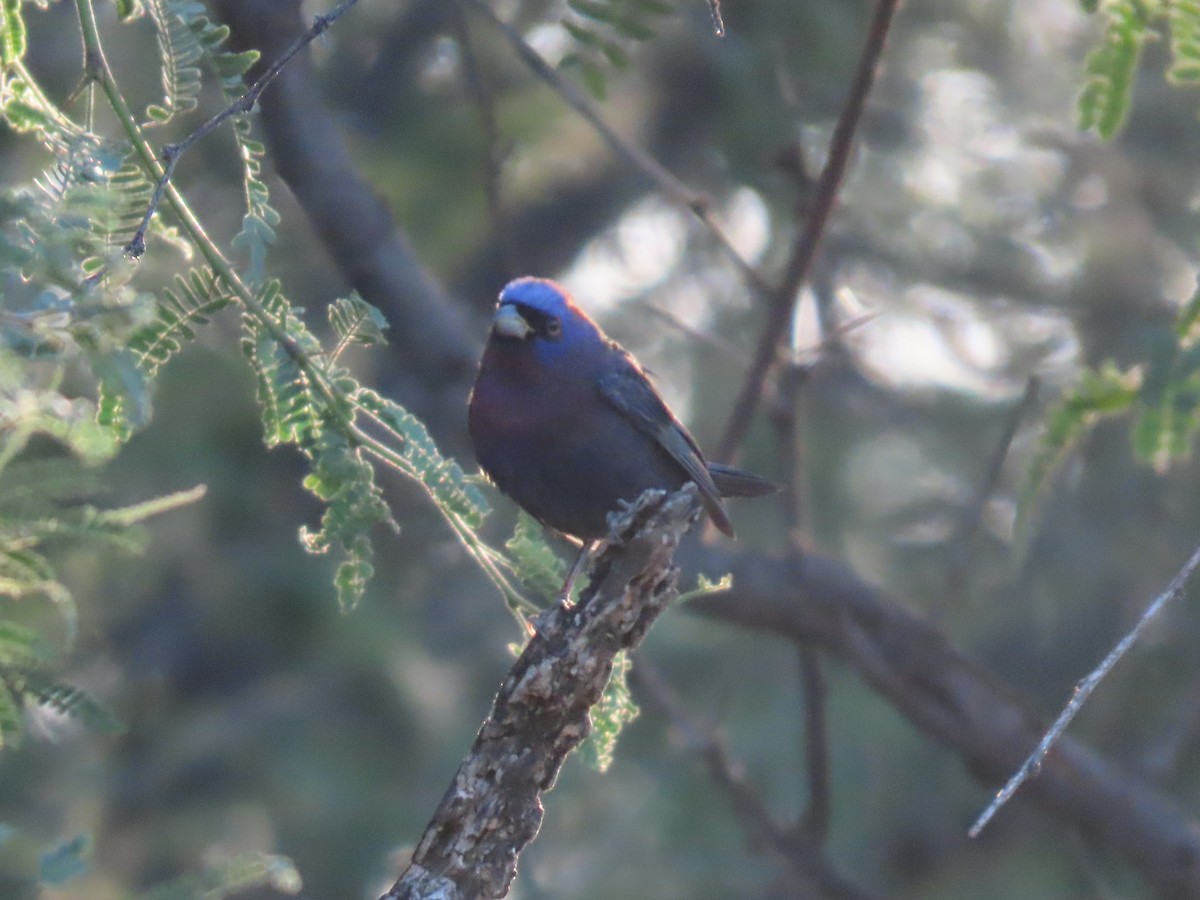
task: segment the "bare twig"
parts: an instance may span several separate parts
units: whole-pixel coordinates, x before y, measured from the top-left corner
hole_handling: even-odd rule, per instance
[[[249,112],[262,93],[297,53],[322,34],[359,0],[343,0],[327,14],[315,16],[309,29],[295,41],[291,47],[271,64],[267,69],[242,96],[198,127],[181,142],[165,145],[160,152],[164,167],[144,217],[133,237],[124,251],[135,259],[145,252],[145,233],[172,177],[179,158],[193,145],[233,115]]]
[[[698,494],[692,486],[664,498],[661,491],[648,491],[613,527],[617,540],[596,558],[591,581],[575,607],[556,604],[535,620],[536,631],[500,688],[492,710],[416,848],[411,863],[383,900],[427,898],[472,900],[505,896],[515,874],[518,856],[535,835],[542,819],[541,793],[550,789],[568,753],[588,735],[588,710],[599,699],[609,679],[616,653],[638,647],[651,624],[675,598],[677,570],[671,561],[681,536],[699,516]]]
[[[818,180],[811,198],[804,198],[805,216],[804,225],[795,243],[778,289],[770,293],[770,308],[754,360],[720,443],[716,458],[726,461],[732,458],[748,430],[756,410],[781,337],[788,332],[787,326],[801,287],[808,275],[849,161],[854,139],[899,0],[878,0],[850,92],[832,135],[826,163]]]
[[[720,0],[709,0],[710,9],[713,22],[714,32],[717,37],[724,37],[726,33],[725,26],[721,9]]]
[[[1008,776],[1037,742],[1043,730],[1038,718],[1013,698],[1011,690],[956,652],[937,629],[837,560],[808,551],[801,566],[750,552],[731,553],[716,547],[693,550],[680,554],[680,564],[711,576],[728,572],[734,577],[730,590],[692,599],[686,609],[796,642],[812,641],[856,669],[865,682],[932,739],[953,749],[977,780],[992,786]],[[1200,898],[1200,826],[1173,800],[1106,760],[1069,735],[1063,736],[1043,763],[1039,776],[1028,783],[1024,796],[1050,818],[1079,831],[1107,854],[1128,860],[1163,898]]]
[[[1132,629],[1125,635],[1096,668],[1078,683],[1069,701],[1053,724],[1045,733],[1038,745],[971,827],[968,834],[976,838],[996,813],[1013,795],[1023,783],[1038,772],[1051,749],[1061,737],[1072,720],[1102,680],[1133,645],[1149,625],[1168,604],[1181,596],[1191,576],[1200,563],[1200,545],[1172,580],[1166,589],[1155,598]]]
[[[643,149],[620,135],[605,122],[583,91],[556,71],[526,42],[518,30],[498,17],[483,0],[460,0],[473,8],[505,37],[532,72],[552,89],[594,129],[612,150],[652,180],[659,191],[669,202],[692,213],[709,231],[736,266],[752,289],[764,296],[770,295],[769,287],[755,268],[738,252],[713,213],[710,198],[694,191]]]

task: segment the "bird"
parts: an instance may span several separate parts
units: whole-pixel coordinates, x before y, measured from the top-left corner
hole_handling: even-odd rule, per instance
[[[690,481],[696,483],[706,513],[717,528],[732,537],[735,532],[721,499],[727,496],[756,496],[775,492],[780,487],[772,481],[728,466],[706,461],[695,439],[669,409],[636,359],[601,330],[562,286],[550,279],[526,276],[510,282],[501,290],[468,405],[468,430],[479,466],[490,482],[543,525],[579,541],[584,546],[565,588],[566,593],[590,546],[608,535],[608,514],[637,499],[649,487],[675,491]]]

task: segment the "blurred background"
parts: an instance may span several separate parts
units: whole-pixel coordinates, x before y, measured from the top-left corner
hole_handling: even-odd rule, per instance
[[[1035,713],[1049,717],[1179,568],[1200,534],[1199,469],[1188,462],[1158,473],[1133,456],[1127,419],[1099,425],[1048,479],[1023,537],[1015,535],[1016,502],[1052,405],[1087,366],[1152,361],[1196,278],[1196,174],[1200,148],[1194,96],[1163,81],[1164,47],[1149,46],[1129,125],[1111,145],[1076,131],[1074,107],[1099,25],[1070,0],[909,0],[898,13],[824,246],[785,343],[798,368],[800,543],[836,557],[940,628],[954,647],[993,673]],[[226,312],[164,373],[151,422],[104,472],[113,505],[207,484],[205,500],[155,521],[143,556],[64,548],[57,563],[81,606],[81,637],[68,676],[106,701],[127,727],[114,738],[44,715],[20,750],[0,755],[0,819],[44,841],[90,834],[92,871],[51,896],[108,900],[189,871],[224,853],[253,849],[290,855],[304,879],[303,898],[373,898],[394,879],[471,741],[521,636],[505,606],[419,490],[396,480],[386,484],[401,533],[378,532],[377,576],[354,613],[338,613],[329,561],[304,554],[296,529],[319,518],[295,453],[264,450],[252,375],[238,349],[238,316]],[[281,172],[333,193],[355,190],[337,164],[305,171],[301,150],[327,130],[343,143],[349,168],[395,217],[396,265],[412,290],[381,307],[394,324],[389,347],[346,356],[356,373],[422,416],[445,451],[475,470],[465,436],[465,396],[497,291],[513,274],[553,275],[643,363],[704,448],[716,448],[766,313],[710,232],[606,144],[529,69],[486,16],[443,0],[361,1],[295,67],[312,93],[292,98],[319,126],[264,108],[270,185],[283,221],[267,267],[319,327],[325,305],[347,292],[370,230],[348,248]],[[647,19],[653,38],[619,40],[628,64],[581,45],[563,24],[589,25],[563,2],[514,0],[490,6],[566,77],[604,89],[595,106],[610,125],[709,200],[735,248],[774,282],[788,253],[867,32],[871,3],[726,2],[721,40],[703,0],[680,0]],[[1142,897],[1149,892],[1135,871],[1017,799],[978,841],[964,833],[993,792],[836,660],[825,660],[832,807],[829,864],[873,895],[922,898]],[[739,825],[726,798],[662,716],[648,710],[625,731],[606,775],[569,759],[511,893],[516,899],[803,897]],[[719,731],[777,821],[794,821],[806,804],[802,694],[793,645],[678,611],[663,617],[642,650],[696,721]],[[1188,602],[1173,607],[1091,701],[1072,733],[1190,809],[1200,800],[1200,612]],[[183,158],[175,182],[224,241],[241,227],[240,171],[228,136],[216,133]],[[74,9],[55,2],[30,16],[31,68],[65,98],[81,75]],[[126,93],[143,106],[159,92],[149,24],[122,26],[100,5],[108,50]],[[241,46],[260,46],[328,5],[235,0],[214,4]],[[777,500],[732,505],[742,547],[784,554],[788,520]],[[772,478],[783,473],[769,414],[757,417],[739,461]],[[39,147],[0,134],[0,169],[34,175],[47,164]],[[515,520],[511,505],[496,494],[487,535],[501,543]],[[164,247],[146,257],[139,278],[165,278],[181,261]]]

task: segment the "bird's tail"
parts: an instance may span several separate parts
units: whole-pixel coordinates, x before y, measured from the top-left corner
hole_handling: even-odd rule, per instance
[[[775,493],[781,489],[781,485],[767,479],[732,467],[710,462],[707,466],[721,497],[751,497]]]

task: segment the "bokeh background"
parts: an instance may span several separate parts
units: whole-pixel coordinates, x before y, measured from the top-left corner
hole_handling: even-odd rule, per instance
[[[896,18],[840,201],[786,343],[803,374],[796,409],[801,437],[799,541],[839,558],[931,621],[1037,713],[1049,716],[1178,569],[1200,533],[1197,466],[1186,461],[1160,473],[1134,458],[1127,419],[1100,424],[1046,482],[1024,534],[1016,534],[1016,503],[1051,407],[1086,365],[1151,361],[1196,278],[1197,97],[1163,80],[1164,48],[1149,46],[1129,126],[1108,145],[1075,130],[1075,103],[1099,25],[1070,0],[909,0]],[[154,419],[105,472],[114,505],[205,483],[206,499],[154,522],[143,556],[64,548],[58,561],[81,609],[81,639],[68,674],[107,702],[127,727],[113,738],[43,715],[21,749],[0,756],[0,819],[46,840],[90,834],[92,871],[52,896],[108,900],[191,870],[222,854],[255,848],[292,857],[313,900],[373,897],[394,878],[472,739],[521,633],[419,489],[387,483],[401,534],[378,533],[378,574],[357,611],[338,613],[328,561],[304,554],[296,530],[319,516],[294,453],[264,450],[251,372],[239,353],[237,315],[227,314],[169,368],[157,390]],[[465,395],[495,293],[513,274],[551,274],[643,362],[704,447],[719,440],[765,312],[710,235],[534,77],[488,20],[447,0],[362,1],[298,62],[314,91],[299,105],[344,143],[351,170],[386,203],[403,238],[395,264],[455,312],[462,342],[432,349],[416,295],[398,298],[389,347],[347,357],[359,375],[423,416],[443,448],[473,469],[465,434]],[[796,167],[817,173],[867,29],[869,2],[726,2],[727,37],[717,40],[703,0],[677,0],[646,41],[626,40],[627,69],[603,63],[602,116],[710,202],[738,250],[774,281],[797,229],[806,186]],[[934,898],[1142,897],[1148,889],[1132,869],[1017,799],[979,841],[964,832],[993,792],[836,660],[825,660],[832,804],[828,859],[839,872],[880,896]],[[662,717],[647,711],[624,734],[606,775],[569,760],[511,893],[521,899],[799,897],[782,869],[742,830],[725,797]],[[720,732],[778,821],[795,820],[807,802],[801,689],[794,646],[678,611],[661,620],[642,650],[697,721]],[[1173,607],[1092,700],[1072,732],[1190,809],[1200,803],[1200,615],[1191,601]],[[347,251],[313,220],[278,175],[294,153],[277,121],[268,156],[273,200],[284,216],[268,267],[319,324],[326,304],[349,290]],[[217,133],[184,157],[176,181],[218,237],[239,228],[239,170],[228,138]],[[68,3],[31,14],[31,67],[65,98],[79,78],[79,35]],[[144,104],[159,91],[149,25],[120,26],[103,3],[105,34],[121,84]],[[553,66],[577,48],[562,23],[580,21],[563,2],[492,3]],[[235,0],[215,5],[244,46],[300,15],[294,2]],[[787,520],[776,500],[733,505],[742,546],[783,554]],[[740,461],[773,478],[782,473],[770,417],[759,415]],[[47,164],[37,146],[0,134],[0,169],[33,175]],[[181,261],[160,247],[138,277],[165,278]],[[515,515],[499,496],[487,534],[502,541]],[[1018,428],[995,479],[988,470],[1017,414]],[[498,169],[499,210],[489,205],[489,166]],[[336,168],[318,188],[349,192]],[[464,20],[475,76],[464,61]],[[317,133],[301,122],[296,146]]]

